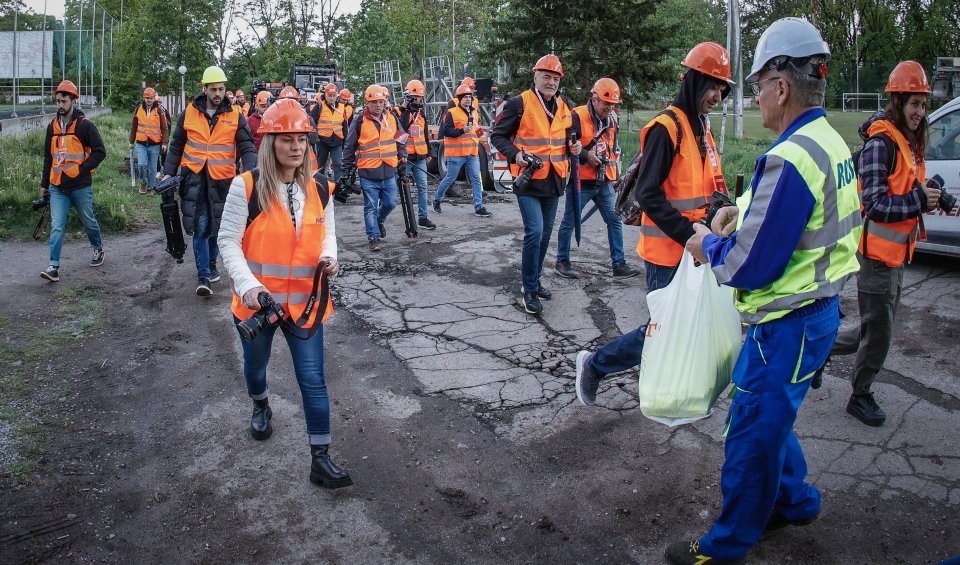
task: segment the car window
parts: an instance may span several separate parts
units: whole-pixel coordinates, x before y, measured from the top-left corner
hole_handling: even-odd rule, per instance
[[[943,160],[960,159],[960,108],[943,116],[930,124],[929,129],[929,140],[925,154],[926,160]]]

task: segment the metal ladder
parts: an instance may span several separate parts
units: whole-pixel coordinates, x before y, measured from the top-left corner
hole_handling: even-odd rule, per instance
[[[374,61],[374,82],[389,89],[393,98],[392,103],[398,104],[401,100],[404,85],[401,78],[399,60]]]

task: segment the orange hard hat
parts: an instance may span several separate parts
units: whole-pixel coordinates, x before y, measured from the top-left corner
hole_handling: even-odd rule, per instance
[[[694,69],[704,74],[732,85],[732,80],[730,58],[726,49],[717,43],[711,42],[703,42],[693,47],[680,64],[690,69]]]
[[[463,84],[468,86],[472,88],[475,88],[476,84],[474,79],[468,76],[463,78],[460,84]]]
[[[149,97],[155,97],[157,93],[156,93],[155,89],[151,88],[152,87],[148,87],[143,91],[143,96],[144,98]]]
[[[79,92],[75,84],[68,80],[63,80],[57,87],[55,90],[55,94],[61,93],[66,93],[70,95],[75,99],[79,98]]]
[[[377,84],[372,84],[365,89],[364,99],[367,101],[386,100],[388,92],[387,89]]]
[[[343,88],[340,92],[340,96],[341,100],[345,101],[349,101],[351,99],[352,95],[352,94],[347,88]]]
[[[255,98],[255,103],[259,105],[260,104],[264,104],[264,105],[268,104],[271,96],[270,91],[264,90],[258,93]]]
[[[280,92],[278,98],[290,98],[298,100],[300,95],[298,90],[291,86],[285,86]]]
[[[540,58],[536,63],[533,68],[534,71],[546,71],[555,73],[562,77],[564,76],[561,62],[557,55],[549,54]]]
[[[409,81],[405,87],[405,91],[406,91],[415,96],[425,96],[426,90],[425,85],[420,81],[415,79]]]
[[[456,89],[455,96],[459,98],[465,95],[473,95],[474,91],[472,87],[464,84],[460,84]]]
[[[279,100],[264,112],[258,133],[263,134],[304,133],[310,133],[314,131],[309,117],[297,101],[289,98]]]
[[[327,94],[337,94],[338,90],[338,89],[337,85],[331,82],[327,84],[324,88],[324,93]]]
[[[894,92],[907,93],[930,93],[931,89],[924,70],[922,66],[916,61],[908,60],[899,63],[890,74],[885,90],[888,93]]]
[[[618,85],[613,79],[605,77],[598,79],[591,90],[592,93],[596,94],[599,99],[611,103],[621,103],[622,101],[620,89]]]
[[[227,97],[234,97],[234,93],[231,91],[227,91],[226,94]]]
[[[245,94],[244,91],[240,90],[236,91],[236,97],[244,96],[245,98]]]

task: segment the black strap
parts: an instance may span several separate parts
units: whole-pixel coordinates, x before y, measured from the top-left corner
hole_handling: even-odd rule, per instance
[[[661,111],[658,115],[662,114],[668,116],[672,118],[676,126],[677,130],[677,139],[675,147],[675,155],[679,154],[683,133],[682,127],[678,118],[674,112],[668,108]]]
[[[320,261],[315,272],[314,280],[309,301],[301,317],[294,323],[283,318],[280,323],[290,334],[299,339],[305,340],[311,338],[318,330],[321,324],[316,323],[310,328],[304,328],[303,325],[307,323],[314,309],[318,303],[325,309],[329,301],[329,277],[323,270],[328,266],[328,262],[324,261]]]
[[[254,169],[250,171],[253,179],[253,188],[248,203],[248,216],[246,224],[248,227],[262,211],[256,196],[258,187],[259,173],[259,169]],[[330,181],[328,177],[318,170],[314,175],[318,196],[324,209],[326,208],[329,202],[330,194],[329,183]]]

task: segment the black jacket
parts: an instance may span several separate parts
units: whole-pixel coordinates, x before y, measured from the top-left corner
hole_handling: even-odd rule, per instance
[[[343,174],[347,174],[357,167],[357,158],[356,154],[360,130],[365,121],[371,121],[379,131],[381,126],[379,121],[372,118],[364,108],[359,115],[355,114],[351,122],[349,131],[344,144],[342,167]],[[364,168],[357,169],[357,173],[360,178],[371,180],[383,180],[397,175],[397,168],[383,164],[376,169]],[[398,159],[403,160],[407,158],[406,143],[397,143]],[[400,120],[394,112],[401,133],[407,132],[400,124]],[[384,112],[393,112],[393,109],[385,109]]]
[[[74,133],[84,147],[91,150],[90,156],[79,167],[78,177],[72,178],[65,174],[61,175],[61,183],[57,188],[63,191],[68,191],[92,185],[92,171],[105,159],[106,153],[104,144],[97,128],[83,113],[79,108],[74,107],[73,114],[70,122],[62,130],[67,130],[74,121],[78,122]],[[50,186],[50,175],[53,157],[50,152],[51,143],[53,138],[53,120],[47,126],[44,148],[44,161],[41,188],[46,189]],[[56,115],[54,121],[60,118]]]
[[[186,141],[186,133],[183,126],[185,112],[179,116],[176,130],[171,138],[163,171],[165,175],[176,175],[179,167],[181,179],[179,191],[183,226],[187,234],[193,234],[196,228],[198,219],[195,213],[197,200],[202,197],[206,198],[212,221],[211,235],[217,235],[224,205],[233,178],[217,180],[209,179],[205,167],[199,176],[186,167],[180,167],[183,151]],[[236,140],[237,152],[245,171],[256,168],[256,150],[251,132],[244,116],[240,111]],[[218,116],[223,113],[230,112],[232,108],[226,96],[213,115],[208,117],[211,129],[215,126]],[[206,103],[206,94],[202,93],[193,100],[193,105],[205,115]]]
[[[318,141],[329,147],[341,147],[348,132],[347,120],[344,114],[344,119],[342,126],[343,137],[339,137],[335,135],[327,136],[317,136]],[[315,127],[319,122],[321,113],[324,105],[325,105],[329,108],[325,101],[313,105],[315,106],[309,111],[309,116],[313,119]]]
[[[400,127],[409,133],[411,123],[417,114],[422,115],[422,110],[415,112],[411,112],[410,108],[401,106],[401,112],[399,118]],[[408,159],[412,162],[424,160],[430,155],[419,155],[415,153],[408,154]],[[424,139],[429,143],[428,131],[423,131]],[[426,125],[426,121],[424,118],[424,122]]]

